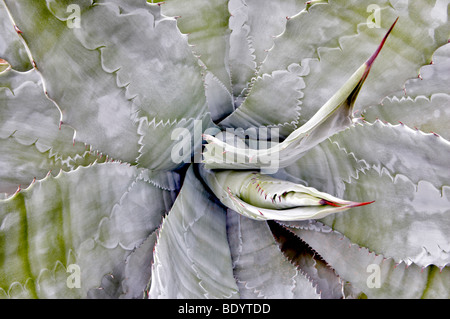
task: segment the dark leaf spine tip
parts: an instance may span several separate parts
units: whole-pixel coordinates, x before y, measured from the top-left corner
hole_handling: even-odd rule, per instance
[[[377,49],[373,54],[367,61],[366,64],[368,66],[369,70],[371,66],[380,52],[384,45],[389,35],[393,29],[399,18],[398,16],[387,32],[384,37]]]
[[[367,202],[355,203],[351,204],[350,207],[358,207],[367,205],[371,204],[375,202],[375,200]]]
[[[17,25],[14,25],[14,27],[15,31],[19,34],[20,34],[24,33],[19,29]]]

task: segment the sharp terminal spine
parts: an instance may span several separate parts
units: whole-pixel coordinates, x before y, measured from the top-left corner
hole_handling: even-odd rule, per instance
[[[23,34],[23,32],[19,29],[17,25],[14,25],[14,27],[15,31],[19,34]]]

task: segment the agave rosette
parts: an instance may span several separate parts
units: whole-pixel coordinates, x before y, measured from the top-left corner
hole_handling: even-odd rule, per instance
[[[450,135],[445,121],[449,100],[448,73],[450,65],[448,5],[445,1],[352,1],[170,0],[163,2],[100,0],[46,1],[4,0],[0,1],[0,192],[5,194],[0,198],[0,297],[13,298],[318,298],[377,297],[416,298],[449,297],[449,233]],[[272,142],[258,136],[265,147],[249,147],[251,140],[238,132],[261,128],[277,130],[279,141]],[[373,283],[370,269],[379,270]]]

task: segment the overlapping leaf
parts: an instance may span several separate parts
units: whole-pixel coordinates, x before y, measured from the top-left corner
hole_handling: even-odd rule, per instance
[[[79,9],[79,27],[68,22],[69,14],[66,3],[40,3],[38,7],[25,2],[6,2],[6,4],[16,24],[22,26],[23,37],[44,80],[45,90],[61,109],[63,123],[71,125],[77,132],[76,138],[115,158],[132,163],[141,155],[141,166],[151,166],[147,153],[152,153],[152,146],[160,142],[148,134],[147,130],[140,130],[141,136],[137,133],[139,124],[145,119],[150,123],[170,123],[172,126],[162,125],[157,128],[170,136],[175,123],[182,127],[184,122],[193,118],[203,117],[207,110],[201,69],[186,40],[177,28],[175,19],[161,16],[159,6],[135,2],[126,4],[127,11],[122,14],[119,6],[114,3],[101,3],[93,5],[90,0],[71,3]],[[170,162],[170,158],[165,158],[165,162]]]
[[[412,128],[418,129],[426,133],[432,132],[438,134],[448,140],[450,140],[450,134],[446,120],[448,117],[448,106],[450,102],[450,90],[448,85],[449,81],[450,57],[450,45],[447,44],[438,49],[433,55],[433,64],[422,67],[420,71],[421,78],[412,79],[406,82],[404,90],[386,98],[379,104],[366,109],[362,114],[366,120],[372,122],[378,119],[389,122],[394,125],[400,122]]]
[[[27,48],[23,44],[16,30],[11,27],[11,23],[10,18],[8,12],[4,6],[0,5],[0,57],[6,61],[10,66],[16,70],[21,71],[26,71],[31,69],[32,65],[28,55]]]
[[[435,64],[421,68],[422,80],[411,80],[405,84],[406,98],[400,100],[402,86],[408,78],[415,78],[420,67],[429,63],[435,50],[449,40],[446,1],[311,1],[306,6],[298,1],[206,0],[185,1],[171,0],[156,6],[143,1],[43,1],[7,0],[0,2],[1,25],[0,71],[10,66],[27,74],[9,70],[0,74],[2,107],[0,111],[1,188],[11,193],[19,183],[31,186],[0,202],[0,297],[111,297],[115,298],[164,297],[262,297],[315,298],[320,289],[328,290],[320,296],[339,296],[337,276],[328,274],[322,276],[309,258],[292,266],[279,250],[266,221],[253,221],[223,208],[217,200],[244,198],[256,206],[276,204],[270,199],[274,185],[267,183],[252,190],[241,180],[226,188],[226,181],[215,186],[218,199],[208,192],[191,167],[180,195],[160,228],[158,239],[154,231],[174,200],[180,180],[169,171],[189,162],[200,143],[196,134],[213,125],[210,118],[228,128],[277,127],[282,133],[291,147],[288,153],[279,153],[285,167],[274,176],[299,182],[341,198],[376,203],[321,220],[347,236],[310,221],[285,223],[323,257],[341,278],[369,297],[448,297],[449,225],[447,221],[449,197],[448,137],[445,122],[447,100],[445,51],[436,52]],[[356,107],[361,110],[379,103],[386,95],[395,92],[382,106],[367,109],[366,118],[382,118],[392,124],[365,123],[349,126],[355,98],[367,74],[364,64],[346,88],[313,116],[375,48],[385,30],[399,15],[400,19],[358,99]],[[216,147],[225,141],[217,139],[206,148],[216,150],[214,157],[242,156],[250,165],[231,164],[229,168],[263,168],[253,155]],[[82,289],[70,289],[66,283],[70,264],[80,265]],[[381,271],[381,288],[371,288],[366,267],[377,264]],[[114,163],[88,165],[102,157],[123,160],[149,169]],[[73,170],[42,179],[51,168]],[[399,116],[404,109],[421,121]],[[336,208],[336,203],[326,200],[317,204]],[[232,208],[238,210],[244,204],[237,201]],[[294,183],[282,182],[290,191]],[[261,183],[273,178],[260,177]],[[266,144],[262,152],[274,145]]]
[[[332,264],[338,275],[344,278],[353,286],[364,293],[367,297],[372,298],[416,299],[421,298],[447,298],[449,293],[441,288],[449,277],[448,267],[441,272],[439,268],[430,266],[425,268],[415,265],[398,264],[395,260],[379,255],[353,244],[350,240],[341,234],[330,229],[318,231],[308,227],[297,228],[290,228],[294,233],[313,247],[317,247],[317,251],[328,263]]]
[[[0,185],[0,192],[12,193],[20,186],[26,188],[34,178],[41,179],[45,177],[50,170],[58,173],[60,169],[69,170],[73,169],[82,158],[86,159],[87,154],[90,150],[83,143],[73,142],[74,130],[66,125],[59,128],[60,113],[55,105],[44,94],[40,78],[36,71],[18,72],[13,69],[0,74],[0,99],[2,106],[0,110],[0,142],[2,146],[2,151],[0,155],[2,159],[2,169]],[[93,156],[91,161],[87,160],[87,164],[99,158]]]
[[[320,297],[313,284],[302,272],[293,265],[283,256],[276,243],[267,224],[268,223],[255,221],[241,216],[232,210],[228,210],[227,217],[227,229],[233,263],[233,273],[237,280],[241,298],[286,298],[290,299],[295,298],[302,298],[315,299]]]
[[[282,142],[266,148],[248,148],[241,140],[238,146],[233,137],[230,143],[226,135],[224,141],[205,133],[204,137],[207,142],[206,149],[203,155],[207,168],[217,169],[221,168],[229,169],[260,168],[269,165],[271,169],[286,166],[294,162],[315,146],[327,138],[349,126],[352,122],[352,111],[357,97],[368,75],[373,64],[397,21],[396,19],[382,40],[377,49],[350,77],[334,95],[303,125],[293,132]]]
[[[157,188],[149,183],[141,180],[139,172],[136,168],[117,163],[105,163],[83,168],[67,173],[63,172],[55,177],[50,176],[34,183],[28,188],[5,200],[0,201],[1,223],[0,247],[2,247],[0,281],[1,289],[8,297],[36,297],[41,298],[86,297],[89,290],[100,286],[102,276],[113,271],[115,267],[125,260],[131,251],[145,240],[149,234],[157,228],[162,217],[171,206],[171,202],[163,199],[169,192]],[[80,268],[80,288],[72,287],[66,283],[70,275],[66,270],[72,263]]]
[[[202,170],[201,174],[204,180],[211,190],[224,205],[246,217],[257,220],[297,220],[318,219],[334,213],[345,211],[353,207],[369,204],[371,202],[359,203],[340,199],[312,188],[260,174],[254,171],[241,171],[223,170],[215,172],[208,170]]]
[[[225,210],[217,204],[215,199],[204,189],[202,184],[195,175],[192,165],[188,171],[185,181],[172,209],[162,224],[159,233],[154,255],[154,263],[152,269],[152,278],[149,293],[149,298],[238,298],[238,291],[231,267],[231,257],[227,239]]]

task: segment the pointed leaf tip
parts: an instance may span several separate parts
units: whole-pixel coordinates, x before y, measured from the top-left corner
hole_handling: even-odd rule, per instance
[[[371,204],[375,202],[375,200],[367,202],[355,202],[348,206],[352,208],[357,207],[363,206]]]
[[[387,32],[383,39],[379,45],[377,49],[373,54],[366,62],[367,68],[368,68],[367,73],[367,74],[378,55],[383,47],[389,35],[393,29],[399,18],[398,16]]]
[[[261,174],[256,171],[241,171],[241,172],[229,170],[213,171],[201,168],[199,173],[210,189],[223,204],[229,208],[246,217],[258,220],[280,220],[289,221],[313,219],[319,219],[331,214],[345,211],[351,208],[366,205],[373,202],[360,203],[340,199],[329,194],[321,192],[313,188],[287,181],[277,179],[270,176]]]

